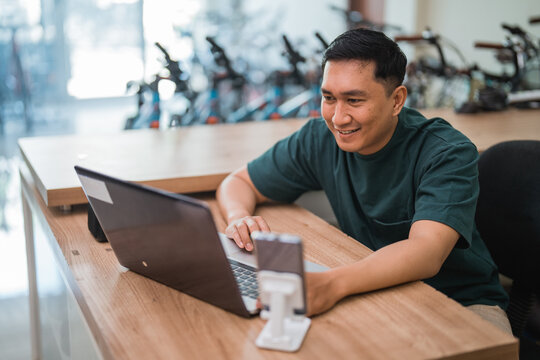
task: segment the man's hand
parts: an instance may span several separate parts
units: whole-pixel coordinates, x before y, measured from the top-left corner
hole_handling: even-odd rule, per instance
[[[269,226],[263,218],[259,216],[246,216],[230,222],[225,231],[226,236],[233,239],[238,246],[248,251],[252,251],[254,248],[251,238],[250,234],[256,231],[260,231],[269,232],[270,230]]]
[[[331,278],[330,271],[323,272],[313,272],[305,273],[305,277],[307,309],[306,315],[308,317],[320,314],[332,308],[342,297],[337,291],[333,291],[331,287],[335,287],[335,282],[331,283]],[[259,298],[257,298],[256,307],[262,310],[263,306]]]
[[[419,220],[412,225],[408,239],[396,242],[377,250],[361,260],[320,273],[306,273],[306,298],[308,315],[315,315],[330,309],[341,299],[349,295],[363,293],[413,281],[430,278],[436,275],[458,240],[459,234],[452,228],[444,224],[428,220]]]
[[[253,216],[254,211],[257,204],[267,201],[268,199],[261,194],[255,187],[250,178],[246,166],[243,167],[230,174],[220,185],[217,191],[217,198],[222,215],[227,221],[228,225],[225,231],[226,236],[233,239],[238,246],[251,252],[254,248],[250,235],[254,231],[271,231],[265,220],[258,216]]]
[[[336,287],[337,285],[331,270],[330,271],[311,273],[305,273],[306,296],[307,306],[307,316],[313,316],[325,312],[330,309],[343,297]]]

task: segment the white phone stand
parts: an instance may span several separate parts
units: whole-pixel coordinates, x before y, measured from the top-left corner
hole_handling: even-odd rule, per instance
[[[263,304],[269,304],[269,311],[263,310],[260,317],[268,321],[256,340],[256,346],[263,348],[293,352],[299,349],[310,326],[312,320],[302,315],[294,315],[294,308],[304,308],[303,286],[301,277],[297,274],[293,273],[286,273],[263,270],[258,272],[259,293]]]

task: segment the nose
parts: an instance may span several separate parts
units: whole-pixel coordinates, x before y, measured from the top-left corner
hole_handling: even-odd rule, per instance
[[[332,121],[335,127],[337,128],[341,128],[351,122],[351,117],[348,113],[347,108],[345,105],[338,101],[335,106],[334,111],[334,113],[332,117]]]

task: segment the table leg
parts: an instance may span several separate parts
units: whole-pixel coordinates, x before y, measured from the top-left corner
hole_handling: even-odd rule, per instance
[[[32,359],[41,359],[41,344],[39,306],[39,301],[37,284],[34,237],[32,212],[24,191],[25,190],[21,189],[21,197],[23,213],[25,237],[26,243],[27,266],[28,276],[29,298],[30,322],[30,329],[31,347]]]

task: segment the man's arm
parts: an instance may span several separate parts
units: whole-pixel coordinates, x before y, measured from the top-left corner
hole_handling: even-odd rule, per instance
[[[308,315],[314,315],[328,310],[332,307],[341,299],[349,295],[371,291],[413,281],[430,278],[437,274],[459,238],[459,234],[455,230],[448,226],[438,222],[427,220],[421,220],[414,222],[409,233],[409,238],[389,245],[378,250],[358,262],[319,273],[307,273],[307,288]]]
[[[233,239],[240,248],[244,248],[249,251],[253,251],[253,244],[251,240],[250,233],[254,231],[271,231],[264,219],[259,216],[252,216],[257,204],[268,200],[255,187],[251,179],[247,170],[247,165],[243,167],[235,171],[225,178],[218,188],[217,193],[217,198],[222,215],[226,220],[228,225],[225,232],[228,237]]]

